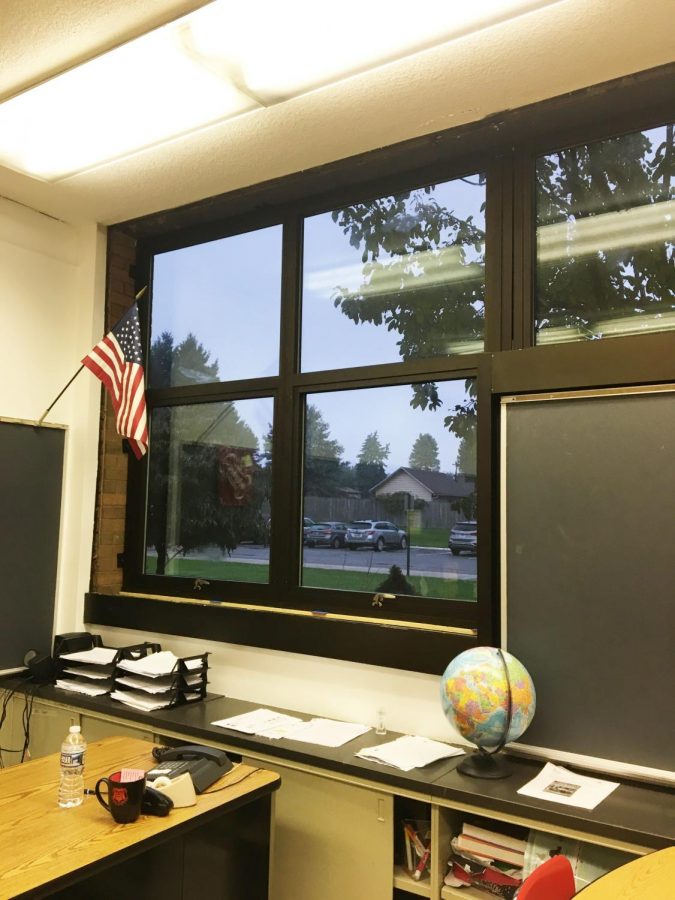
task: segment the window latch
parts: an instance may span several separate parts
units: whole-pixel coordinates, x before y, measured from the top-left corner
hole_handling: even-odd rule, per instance
[[[197,578],[194,582],[193,589],[199,591],[204,587],[210,585],[209,581],[201,578]]]
[[[382,607],[383,601],[395,599],[396,595],[389,593],[381,593],[379,592],[374,595],[372,602],[372,606]]]

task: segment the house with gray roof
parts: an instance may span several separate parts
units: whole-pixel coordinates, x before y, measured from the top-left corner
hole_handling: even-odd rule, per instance
[[[461,474],[453,475],[435,471],[405,467],[400,467],[392,473],[372,487],[370,491],[377,498],[393,494],[404,493],[408,494],[415,498],[430,502],[434,500],[457,500],[465,498],[475,493],[475,476]]]

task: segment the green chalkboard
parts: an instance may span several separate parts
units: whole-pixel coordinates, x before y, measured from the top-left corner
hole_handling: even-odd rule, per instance
[[[54,619],[65,438],[65,429],[59,426],[41,426],[0,418],[0,615],[2,619],[0,630],[0,671],[21,667],[27,649],[33,648],[45,653],[51,653]]]
[[[637,391],[580,392],[574,396],[504,399],[502,404],[504,453],[503,536],[505,589],[504,634],[506,647],[529,669],[537,689],[537,711],[533,723],[521,740],[524,744],[647,769],[671,771],[675,763],[673,736],[673,690],[675,675],[675,390],[654,388]]]

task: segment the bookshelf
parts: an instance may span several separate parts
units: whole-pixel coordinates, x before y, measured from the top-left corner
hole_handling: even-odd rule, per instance
[[[397,864],[394,868],[393,887],[415,896],[427,897],[431,897],[431,887],[429,878],[419,881],[414,880],[407,870],[403,865]]]

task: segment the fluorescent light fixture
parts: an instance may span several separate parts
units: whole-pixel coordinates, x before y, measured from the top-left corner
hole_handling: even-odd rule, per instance
[[[268,0],[245,4],[217,0],[191,14],[91,60],[0,104],[0,164],[48,181],[58,180],[238,115],[272,105],[518,15],[562,0],[474,0],[462,4],[445,0],[420,0],[413,6],[401,0],[344,0],[328,10],[313,0]]]

